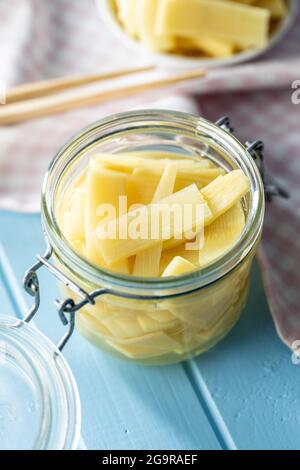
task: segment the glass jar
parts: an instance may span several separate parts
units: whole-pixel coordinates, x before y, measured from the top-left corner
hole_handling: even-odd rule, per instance
[[[0,399],[0,450],[74,450],[78,448],[80,435],[81,417],[80,402],[76,383],[69,367],[61,353],[49,339],[28,323],[14,318],[0,316],[0,358],[1,376]]]
[[[80,303],[76,309],[76,324],[78,331],[98,346],[115,355],[139,363],[157,365],[178,362],[207,350],[223,338],[237,321],[246,302],[249,280],[249,273],[261,234],[264,215],[264,189],[259,170],[250,152],[226,129],[200,118],[183,113],[155,110],[142,110],[112,116],[95,123],[70,140],[58,153],[51,164],[43,185],[42,204],[42,221],[45,233],[53,251],[54,265],[72,282],[61,284],[64,296]],[[208,158],[227,171],[239,168],[249,177],[251,189],[242,202],[246,217],[246,225],[237,243],[222,258],[205,268],[182,276],[169,278],[140,278],[123,275],[100,268],[82,257],[75,251],[63,234],[60,221],[61,211],[69,191],[84,173],[91,155],[98,152],[112,154],[156,150]],[[81,303],[82,292],[88,293],[99,290],[97,297]]]

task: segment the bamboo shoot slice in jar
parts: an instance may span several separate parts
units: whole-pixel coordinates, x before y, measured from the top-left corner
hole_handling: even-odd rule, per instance
[[[142,336],[143,337],[124,340],[107,340],[107,343],[115,349],[119,351],[126,356],[132,358],[142,358],[153,357],[168,354],[180,349],[181,345],[178,341],[167,334],[162,332],[158,332]]]
[[[157,277],[159,273],[161,255],[163,244],[161,242],[156,245],[142,251],[136,255],[133,273],[135,276],[150,277]],[[154,194],[152,201],[154,203],[165,197],[170,196],[173,192],[177,174],[177,169],[176,164],[172,163],[167,165],[164,171]]]
[[[87,189],[85,219],[85,252],[88,259],[94,263],[106,267],[105,262],[96,240],[95,231],[97,226],[104,215],[98,211],[108,205],[118,210],[119,205],[119,200],[120,196],[124,196],[126,191],[126,176],[118,172],[107,170],[104,166],[98,165],[92,159],[87,176]],[[125,274],[129,274],[128,260],[124,259],[112,266],[117,271]]]
[[[185,274],[192,271],[196,269],[196,266],[187,260],[182,257],[178,256],[175,256],[166,268],[162,274],[162,277],[177,276]]]
[[[207,166],[196,163],[198,162],[185,158],[173,160],[168,158],[146,158],[128,153],[123,153],[121,154],[98,154],[94,156],[91,161],[93,165],[97,166],[103,164],[109,168],[116,171],[120,171],[132,173],[135,169],[139,169],[143,168],[145,169],[149,169],[153,168],[161,173],[162,173],[167,165],[174,162],[179,169],[184,167],[188,169],[193,167],[202,166]]]
[[[199,251],[199,266],[202,268],[210,264],[225,254],[229,249],[233,247],[240,237],[245,226],[245,214],[242,206],[240,202],[238,202],[231,208],[221,216],[217,218],[214,222],[205,228],[203,246]]]
[[[223,176],[218,177],[200,191],[204,199],[207,203],[212,215],[204,220],[204,226],[207,226],[227,211],[245,196],[249,190],[250,186],[249,180],[245,175],[242,170],[235,170]],[[166,250],[173,248],[181,244],[182,241],[171,238],[165,241],[163,248]]]

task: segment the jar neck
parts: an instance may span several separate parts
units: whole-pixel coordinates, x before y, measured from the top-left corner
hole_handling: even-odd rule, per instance
[[[203,119],[184,113],[157,110],[143,110],[135,112],[123,113],[94,123],[72,139],[59,151],[50,165],[44,181],[42,197],[42,220],[44,229],[56,256],[75,275],[88,284],[127,294],[134,294],[138,291],[140,296],[162,297],[166,295],[189,292],[211,284],[233,270],[248,255],[259,239],[262,227],[264,212],[264,194],[262,181],[256,164],[245,148],[235,137],[213,124]],[[64,236],[57,221],[56,212],[56,205],[63,179],[86,158],[88,151],[102,145],[109,147],[110,143],[122,142],[126,139],[155,142],[154,136],[160,136],[162,141],[170,147],[194,149],[199,156],[209,148],[215,161],[220,157],[223,166],[228,169],[241,168],[249,179],[250,191],[247,201],[247,222],[240,239],[223,257],[205,268],[176,278],[143,278],[121,275],[95,266],[75,252]]]

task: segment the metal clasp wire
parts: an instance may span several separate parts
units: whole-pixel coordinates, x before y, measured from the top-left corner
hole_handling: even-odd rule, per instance
[[[98,289],[89,294],[72,281],[53,265],[49,261],[53,253],[53,250],[46,235],[45,238],[47,245],[46,251],[43,256],[37,255],[38,261],[30,268],[26,272],[23,279],[23,285],[26,292],[34,298],[34,302],[32,306],[24,319],[25,323],[29,323],[33,318],[37,312],[40,306],[40,287],[37,272],[43,266],[59,280],[82,298],[77,304],[70,298],[63,301],[56,300],[55,304],[58,311],[58,314],[64,326],[69,326],[65,334],[58,343],[57,347],[61,352],[74,332],[75,324],[75,313],[80,309],[87,304],[95,304],[95,298],[108,292],[104,289]]]
[[[261,175],[264,187],[265,196],[267,201],[271,203],[273,196],[279,196],[286,199],[290,197],[289,193],[285,189],[281,184],[277,182],[275,178],[266,170],[264,159],[264,143],[260,140],[256,140],[254,141],[248,141],[245,143],[245,147],[256,163]],[[215,124],[224,130],[229,133],[233,133],[234,129],[231,125],[230,120],[226,115],[218,120]]]
[[[289,194],[281,184],[277,182],[275,178],[266,170],[264,159],[264,144],[261,140],[256,140],[251,142],[247,141],[245,145],[247,150],[255,161],[258,167],[263,181],[266,199],[269,202],[271,202],[273,197],[279,196],[283,198],[287,199],[291,196]]]

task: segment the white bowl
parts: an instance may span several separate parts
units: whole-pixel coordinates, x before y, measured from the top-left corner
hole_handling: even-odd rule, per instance
[[[99,11],[103,19],[110,29],[119,40],[128,47],[137,52],[141,53],[141,51],[146,52],[149,59],[153,64],[168,68],[184,69],[198,67],[212,68],[232,65],[252,60],[265,53],[278,43],[279,43],[290,28],[297,14],[299,4],[298,0],[288,0],[289,6],[289,12],[275,32],[273,34],[268,43],[264,48],[238,53],[229,58],[215,59],[191,57],[186,57],[181,55],[162,53],[157,53],[149,51],[140,43],[131,38],[123,29],[117,19],[113,10],[113,4],[112,0],[95,0]]]

